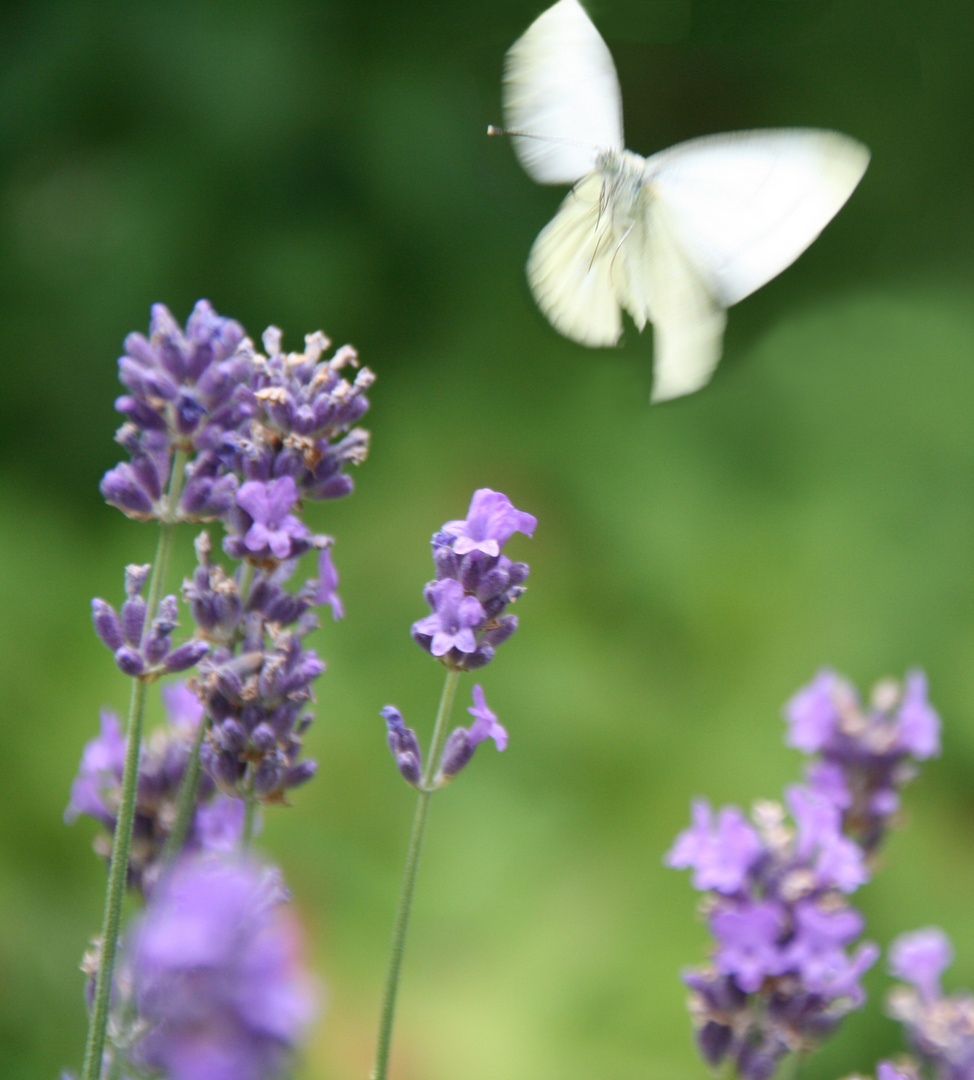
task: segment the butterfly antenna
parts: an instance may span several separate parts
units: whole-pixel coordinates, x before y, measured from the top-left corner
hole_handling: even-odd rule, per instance
[[[507,129],[490,124],[486,127],[488,136],[510,136],[534,139],[590,149],[599,150],[596,146],[583,142],[566,138],[539,134],[517,129]]]

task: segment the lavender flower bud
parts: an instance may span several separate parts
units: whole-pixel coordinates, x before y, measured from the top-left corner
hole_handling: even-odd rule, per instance
[[[182,672],[197,665],[202,658],[207,654],[210,648],[209,644],[199,639],[192,639],[179,646],[166,656],[163,663],[165,670],[170,673]]]
[[[421,787],[422,759],[421,751],[413,729],[406,727],[401,713],[393,706],[389,705],[379,711],[386,721],[388,732],[387,738],[389,747],[397,767],[404,779],[414,787]]]
[[[129,646],[123,646],[114,653],[115,663],[123,673],[132,677],[137,677],[145,671],[145,663],[140,653],[135,649]]]
[[[470,741],[467,730],[459,726],[450,735],[445,743],[438,772],[437,781],[444,782],[451,780],[469,761],[473,755],[475,747]]]
[[[125,641],[125,637],[120,618],[112,607],[103,600],[96,598],[91,601],[93,622],[96,632],[105,645],[114,652],[121,648]]]
[[[126,641],[134,647],[138,648],[141,642],[146,618],[146,603],[142,597],[138,596],[124,601],[121,610],[121,621]]]

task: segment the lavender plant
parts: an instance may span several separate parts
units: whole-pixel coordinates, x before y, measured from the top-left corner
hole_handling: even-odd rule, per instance
[[[345,466],[359,464],[368,453],[368,433],[354,425],[369,407],[365,394],[374,376],[364,367],[349,382],[345,370],[357,367],[355,350],[345,345],[326,358],[331,343],[319,332],[308,336],[301,353],[283,353],[280,330],[266,330],[261,354],[239,325],[200,300],[183,330],[163,305],[153,307],[149,336],[130,334],[118,370],[126,392],[115,405],[126,418],[116,437],[130,458],[106,473],[100,488],[107,501],[137,520],[159,522],[159,542],[154,564],[125,569],[125,599],[117,609],[101,598],[91,604],[95,630],[133,686],[124,737],[117,717],[103,714],[100,735],[86,746],[65,817],[94,816],[108,832],[95,846],[110,861],[102,934],[86,958],[90,1020],[82,1080],[157,1070],[176,1080],[258,1080],[278,1074],[313,1011],[313,993],[301,968],[279,874],[246,855],[258,823],[259,808],[285,803],[292,790],[314,776],[315,762],[302,757],[302,738],[311,721],[312,684],[326,666],[303,642],[317,623],[314,606],[328,603],[336,619],[342,614],[329,536],[314,534],[299,516],[304,502],[342,497],[354,488]],[[194,630],[178,641],[179,605],[175,594],[164,594],[167,566],[177,524],[219,521],[232,570],[215,561],[208,533],[196,536],[197,569],[182,591]],[[166,675],[193,670],[186,683],[163,689],[169,723],[144,743],[142,729],[147,687]],[[122,899],[126,886],[147,904],[119,950]],[[303,554],[318,552],[318,576],[289,589]]]
[[[386,1080],[398,987],[420,855],[432,794],[449,782],[466,766],[480,742],[492,737],[498,750],[506,749],[507,733],[487,705],[481,686],[473,686],[473,706],[467,710],[475,719],[469,728],[458,727],[445,737],[460,674],[486,665],[493,659],[497,647],[517,630],[517,617],[504,611],[523,594],[529,566],[511,560],[500,551],[516,531],[532,536],[537,523],[535,516],[516,509],[506,495],[486,488],[474,492],[466,519],[447,522],[431,539],[436,577],[426,587],[423,594],[432,612],[412,625],[411,634],[420,647],[445,665],[447,672],[425,764],[414,729],[407,727],[399,710],[390,704],[381,710],[387,726],[389,748],[401,776],[419,791],[395,921],[381,1014],[379,1034],[371,1080]]]
[[[712,1066],[729,1064],[743,1080],[768,1080],[786,1055],[806,1053],[836,1029],[845,1015],[865,1002],[860,977],[880,956],[876,944],[864,941],[848,952],[865,927],[863,917],[846,899],[870,878],[870,859],[895,817],[899,790],[915,773],[916,763],[939,752],[939,718],[927,700],[926,680],[919,671],[909,674],[903,687],[889,679],[877,685],[865,709],[850,683],[826,670],[787,704],[788,743],[816,756],[805,766],[807,783],[788,787],[783,804],[765,801],[755,804],[750,823],[737,807],[725,807],[715,817],[704,799],[694,803],[692,827],[680,834],[665,860],[669,866],[693,869],[693,886],[707,894],[703,911],[716,942],[711,963],[682,975],[691,992],[689,1005],[700,1055]]]

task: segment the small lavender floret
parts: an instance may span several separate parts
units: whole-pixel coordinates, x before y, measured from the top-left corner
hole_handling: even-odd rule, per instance
[[[734,894],[743,888],[749,872],[762,852],[762,845],[754,828],[748,824],[740,810],[733,806],[722,808],[715,824],[709,803],[705,800],[695,800],[692,805],[692,827],[679,835],[664,860],[666,865],[676,868],[690,868],[694,869],[693,886],[699,890],[713,889],[721,893]]]
[[[516,530],[532,537],[538,521],[533,515],[515,509],[506,495],[484,488],[475,492],[465,520],[447,522],[443,527],[443,532],[457,538],[453,546],[454,552],[460,556],[472,551],[480,551],[489,556],[497,557],[502,547]]]
[[[212,855],[185,860],[160,886],[134,929],[128,955],[136,1007],[148,1030],[133,1048],[133,1061],[143,1067],[162,1070],[170,1080],[268,1080],[279,1075],[316,1012],[315,993],[307,974],[298,966],[297,929],[284,904],[286,895],[277,872],[252,862]]]
[[[514,563],[500,552],[501,547],[517,530],[531,536],[537,523],[532,515],[516,510],[505,495],[488,489],[479,489],[472,498],[467,520],[447,522],[432,538],[433,556],[436,578],[424,588],[424,597],[433,612],[412,624],[411,633],[418,645],[453,670],[477,670],[491,661],[497,647],[513,634],[518,625],[516,617],[504,614],[505,608],[523,594],[529,567],[523,563]]]
[[[298,518],[289,512],[297,501],[299,496],[297,485],[290,475],[266,482],[250,481],[242,485],[236,494],[237,504],[251,517],[251,523],[243,538],[243,544],[248,556],[256,560],[271,557],[282,560],[301,554],[299,543],[309,540],[309,530]]]
[[[889,949],[889,972],[896,978],[906,981],[915,987],[924,1003],[929,1004],[942,996],[940,977],[954,959],[952,946],[946,934],[938,927],[929,927],[897,937]]]
[[[488,738],[493,738],[498,751],[502,751],[506,748],[508,741],[508,734],[495,715],[486,704],[484,693],[480,685],[474,685],[472,692],[474,705],[466,710],[474,717],[474,721],[469,730],[469,741],[474,747]]]

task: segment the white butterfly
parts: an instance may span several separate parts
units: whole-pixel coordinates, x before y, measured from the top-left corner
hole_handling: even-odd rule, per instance
[[[559,332],[592,347],[616,344],[622,332],[621,309],[628,311],[640,329],[652,321],[655,333],[654,402],[690,393],[706,384],[719,360],[727,307],[743,299],[790,265],[812,242],[850,196],[867,167],[870,152],[859,142],[835,132],[799,128],[736,132],[697,138],[645,158],[623,148],[621,93],[610,52],[578,0],[560,0],[535,20],[507,53],[504,83],[505,127],[523,167],[537,182],[574,184],[554,218],[537,237],[527,261],[527,278],[539,307]]]

